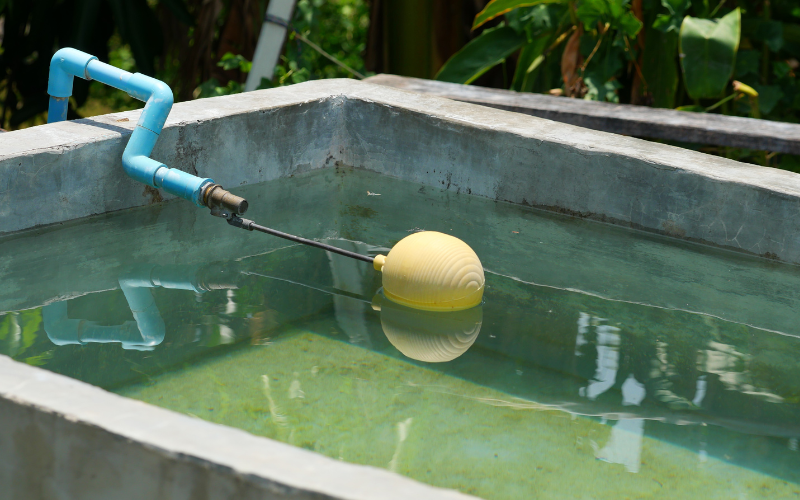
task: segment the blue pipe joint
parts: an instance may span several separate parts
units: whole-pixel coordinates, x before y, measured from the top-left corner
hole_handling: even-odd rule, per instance
[[[174,101],[171,89],[164,82],[139,73],[135,73],[128,79],[125,91],[133,98],[146,102],[138,123],[139,125],[156,133],[160,134]]]
[[[51,59],[48,84],[48,94],[53,97],[62,98],[67,98],[72,95],[73,85],[73,77],[77,76],[86,80],[91,80],[87,72],[87,67],[91,61],[96,60],[97,58],[78,50],[70,48],[63,48],[56,52]]]
[[[87,80],[91,79],[87,73],[88,64],[97,58],[78,50],[70,48],[63,48],[56,52],[52,58],[49,71],[48,92],[50,98],[48,112],[48,124],[67,120],[69,98],[72,94],[74,75]]]
[[[169,193],[191,201],[196,205],[200,207],[206,206],[203,202],[203,192],[206,185],[214,183],[212,179],[202,179],[193,175],[177,169],[164,167],[156,171],[155,182],[158,187]]]

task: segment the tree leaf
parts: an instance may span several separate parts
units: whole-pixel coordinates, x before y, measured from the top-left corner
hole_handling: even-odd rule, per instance
[[[491,0],[482,11],[477,14],[473,22],[472,30],[479,27],[485,23],[497,17],[520,7],[528,7],[548,3],[567,3],[563,0]]]
[[[187,26],[195,26],[195,20],[189,12],[185,4],[185,0],[160,0],[161,4],[165,5],[168,10],[170,10],[176,19]]]
[[[758,105],[759,109],[762,114],[769,114],[775,107],[784,94],[779,85],[765,85],[753,84],[753,88],[758,92]]]
[[[735,76],[737,79],[749,74],[759,76],[760,60],[760,53],[754,50],[742,50],[737,52],[735,67]]]
[[[686,12],[691,5],[691,0],[661,0],[662,6],[667,9],[668,13],[659,15],[653,25],[653,28],[663,32],[670,32],[672,31],[679,32],[682,21]]]
[[[569,97],[577,93],[580,88],[581,80],[577,70],[581,66],[583,59],[580,50],[580,43],[583,30],[580,25],[571,36],[567,42],[562,55],[561,64],[561,72],[565,90],[565,95]]]
[[[676,108],[675,109],[679,111],[705,113],[705,109],[703,106],[693,105],[687,105],[685,106],[680,106]]]
[[[642,60],[642,72],[646,86],[646,92],[653,98],[653,107],[664,108],[674,108],[679,79],[676,57],[678,45],[678,32],[663,32],[652,29],[646,31],[645,48]]]
[[[742,20],[742,35],[753,40],[766,43],[769,48],[772,52],[777,52],[784,46],[784,26],[793,26],[773,20],[755,19],[750,19]]]
[[[619,98],[617,91],[623,86],[615,79],[603,81],[603,77],[600,73],[588,72],[584,77],[587,88],[587,92],[583,99],[587,100],[591,100],[603,102],[610,102],[619,103]]]
[[[613,43],[607,42],[602,44],[586,68],[583,78],[587,88],[587,92],[583,99],[612,102],[619,102],[617,91],[622,87],[617,78],[623,67],[624,50]]]
[[[529,92],[531,91],[536,77],[536,73],[544,59],[543,54],[547,47],[551,37],[548,33],[537,37],[532,42],[525,45],[522,49],[519,56],[511,88],[516,91]]]
[[[519,32],[526,31],[529,41],[540,35],[553,32],[559,26],[559,21],[565,12],[565,6],[558,4],[541,4],[536,6],[527,8],[522,8],[506,13],[504,17],[507,24],[515,29]]]
[[[680,32],[679,52],[685,85],[690,97],[695,99],[720,97],[733,73],[736,55],[740,39],[741,11],[737,8],[720,19],[711,20],[701,19],[686,16],[682,24]]]
[[[435,77],[435,80],[465,84],[469,84],[494,66],[500,63],[516,51],[527,41],[526,36],[507,26],[502,26],[497,28],[485,30],[480,36],[471,41],[445,63]]]
[[[216,65],[226,70],[238,69],[247,74],[252,68],[252,63],[239,54],[235,55],[229,52],[227,52]]]
[[[638,19],[637,19],[633,13],[629,12],[622,16],[611,23],[611,27],[619,30],[627,36],[631,38],[637,35],[643,26],[643,23]]]
[[[757,29],[755,38],[766,43],[772,52],[778,52],[784,44],[783,31],[783,24],[777,21],[768,21],[764,20],[759,25]]]
[[[604,24],[608,23],[611,28],[622,31],[625,35],[631,37],[636,35],[643,25],[630,10],[629,4],[629,0],[580,0],[576,12],[578,19],[583,23],[587,30],[591,30],[599,23]]]
[[[109,3],[122,39],[129,44],[138,70],[145,75],[151,76],[155,74],[155,58],[162,53],[162,34],[159,22],[146,0],[110,0]]]

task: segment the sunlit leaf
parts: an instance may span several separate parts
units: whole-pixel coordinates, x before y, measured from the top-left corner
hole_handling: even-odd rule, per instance
[[[249,72],[252,67],[252,63],[244,58],[241,54],[234,55],[228,51],[217,64],[217,66],[221,67],[225,70],[231,70],[238,69],[245,73]]]
[[[479,27],[485,23],[497,17],[520,7],[528,7],[546,3],[568,3],[563,0],[491,0],[482,11],[477,14],[473,22],[472,30]]]
[[[737,8],[722,18],[713,20],[699,19],[687,15],[681,26],[680,35],[679,50],[686,89],[692,99],[720,97],[733,73],[736,53],[740,41],[741,11]]]
[[[685,106],[680,106],[674,109],[680,111],[693,112],[704,113],[706,109],[702,106],[694,105],[687,105]]]
[[[610,102],[619,103],[619,98],[617,91],[623,86],[615,79],[604,81],[602,76],[598,73],[588,72],[584,77],[584,81],[588,89],[584,99],[605,102]]]
[[[471,41],[445,63],[436,76],[435,80],[465,84],[469,84],[494,66],[500,63],[520,48],[526,41],[526,36],[507,26],[502,26],[497,28],[486,30],[478,37]]]

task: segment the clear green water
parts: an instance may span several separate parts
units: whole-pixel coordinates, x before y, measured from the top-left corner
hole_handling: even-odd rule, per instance
[[[0,353],[153,404],[307,448],[337,459],[391,469],[420,481],[492,499],[541,498],[800,498],[800,329],[794,313],[800,305],[800,271],[796,267],[400,181],[344,167],[245,188],[255,221],[366,253],[383,251],[414,229],[440,230],[464,239],[477,251],[487,270],[487,288],[481,314],[448,321],[372,305],[381,280],[367,265],[258,234],[237,230],[179,201],[0,238]],[[435,355],[421,348],[420,335],[454,338],[457,332],[467,350],[451,361],[432,363],[406,357],[394,344],[418,358]],[[135,318],[131,302],[150,301]]]

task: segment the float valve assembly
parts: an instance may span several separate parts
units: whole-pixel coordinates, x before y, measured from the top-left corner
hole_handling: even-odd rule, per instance
[[[51,60],[48,85],[49,103],[48,124],[67,120],[68,101],[72,93],[74,76],[87,80],[95,80],[126,92],[132,97],[146,103],[122,156],[122,163],[127,175],[138,181],[190,201],[199,206],[204,206],[215,210],[243,214],[247,208],[247,201],[228,192],[208,178],[201,178],[180,170],[169,167],[149,157],[161,132],[173,104],[172,90],[163,82],[139,73],[133,74],[99,61],[96,57],[72,48],[63,48],[56,52]]]
[[[122,164],[127,174],[137,181],[190,201],[198,206],[210,208],[213,215],[225,218],[230,225],[251,231],[255,230],[370,263],[382,274],[384,293],[390,300],[412,308],[433,311],[456,311],[468,309],[481,304],[484,288],[484,272],[478,256],[466,243],[452,236],[432,231],[416,233],[404,238],[385,256],[370,257],[265,227],[240,217],[248,208],[247,201],[225,190],[209,178],[201,178],[178,169],[171,168],[149,157],[161,132],[173,104],[172,90],[163,82],[139,73],[133,74],[101,62],[95,57],[72,48],[64,48],[55,53],[51,61],[48,86],[49,102],[48,123],[63,121],[67,118],[68,100],[71,95],[74,77],[98,81],[124,91],[133,97],[146,103],[122,156]]]

